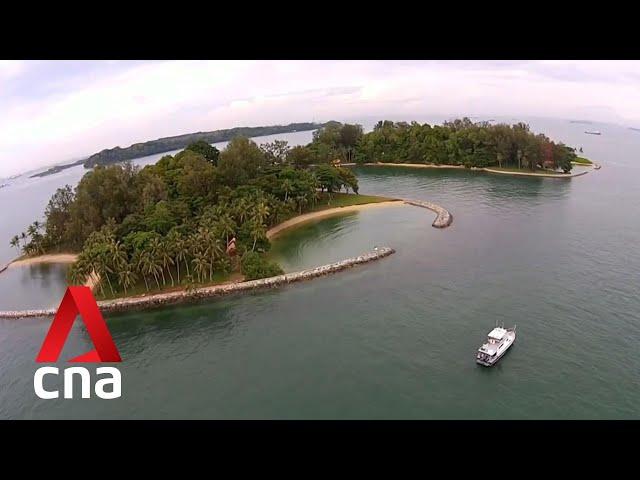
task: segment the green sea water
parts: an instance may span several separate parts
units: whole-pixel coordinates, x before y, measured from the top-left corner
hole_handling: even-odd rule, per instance
[[[339,260],[384,244],[397,249],[391,257],[327,277],[275,290],[158,310],[112,315],[106,319],[122,357],[123,397],[116,400],[38,400],[33,391],[34,360],[51,319],[0,320],[0,418],[17,418],[428,419],[599,419],[640,417],[640,302],[637,285],[640,268],[640,178],[640,134],[620,127],[597,125],[602,137],[583,135],[581,125],[546,120],[537,130],[585,150],[585,155],[603,164],[602,170],[571,180],[507,177],[474,172],[363,167],[356,169],[361,192],[438,202],[455,216],[451,228],[432,229],[433,212],[410,206],[381,207],[316,222],[285,233],[274,243],[271,255],[290,271]],[[35,270],[7,275],[0,293],[0,306],[56,305],[65,286],[43,287],[44,278],[53,278]],[[475,352],[495,323],[518,326],[518,340],[497,366],[489,369],[475,365]],[[62,355],[63,359],[90,349],[90,341],[84,328],[76,324]]]

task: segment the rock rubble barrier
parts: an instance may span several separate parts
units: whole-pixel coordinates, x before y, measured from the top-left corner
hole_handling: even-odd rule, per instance
[[[388,247],[378,247],[372,251],[348,259],[314,268],[267,278],[207,287],[196,288],[190,291],[185,290],[134,297],[102,301],[98,303],[102,312],[117,312],[135,309],[144,309],[233,294],[277,287],[296,282],[303,281],[339,272],[348,268],[380,259],[395,253],[395,249]],[[10,311],[0,312],[0,318],[15,319],[29,317],[45,317],[55,315],[56,309]]]
[[[429,209],[437,214],[436,218],[432,224],[433,227],[438,228],[445,228],[451,225],[453,218],[449,211],[442,207],[434,203],[425,201],[404,200],[405,203],[411,205],[423,208]]]

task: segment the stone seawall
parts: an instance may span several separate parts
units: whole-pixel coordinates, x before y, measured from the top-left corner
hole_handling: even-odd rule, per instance
[[[311,279],[338,272],[354,266],[377,260],[393,254],[395,250],[388,247],[382,247],[362,255],[319,267],[262,279],[207,287],[197,288],[191,291],[181,291],[153,294],[145,296],[125,298],[98,302],[102,312],[115,312],[133,309],[141,309],[186,302],[201,299],[282,286],[287,284]],[[13,319],[29,317],[43,317],[55,315],[56,309],[44,309],[42,310],[31,310],[0,312],[0,318]]]
[[[453,218],[449,211],[438,205],[431,202],[424,201],[420,201],[404,200],[406,204],[428,209],[436,213],[437,217],[432,224],[433,227],[438,228],[444,228],[450,226],[452,222]]]

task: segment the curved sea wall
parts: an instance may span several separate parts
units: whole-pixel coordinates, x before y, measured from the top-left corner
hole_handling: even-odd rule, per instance
[[[449,211],[438,205],[434,203],[425,201],[421,201],[403,200],[407,204],[428,209],[436,213],[437,217],[432,224],[433,227],[438,228],[445,228],[452,224],[453,218]]]
[[[311,279],[334,273],[362,264],[374,261],[393,254],[395,250],[389,247],[381,247],[370,252],[354,257],[319,267],[262,279],[198,288],[191,291],[181,291],[153,294],[147,296],[133,297],[98,302],[102,312],[116,312],[139,308],[148,308],[191,301],[201,299],[282,286],[287,284]],[[43,310],[31,310],[0,312],[0,318],[15,319],[29,317],[43,317],[55,315],[56,309],[45,309]]]

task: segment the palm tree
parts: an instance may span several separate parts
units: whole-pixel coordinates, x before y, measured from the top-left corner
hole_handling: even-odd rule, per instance
[[[19,238],[16,234],[11,240],[10,242],[10,246],[15,247],[18,251],[18,253],[20,253]]]
[[[125,246],[119,241],[112,240],[109,246],[110,256],[111,263],[118,269],[129,263],[128,262],[128,258]]]
[[[255,210],[253,218],[256,220],[258,224],[262,225],[265,221],[269,215],[270,211],[269,207],[267,205],[264,201],[257,204]]]
[[[163,280],[163,285],[166,285],[166,281],[164,273],[164,269],[162,267],[163,262],[162,261],[163,248],[161,242],[158,238],[153,238],[149,244],[150,251],[155,263],[158,267]]]
[[[20,238],[23,242],[23,249],[26,244],[27,234],[25,232],[21,232],[20,237]]]
[[[161,268],[155,256],[152,252],[148,251],[144,251],[141,259],[144,273],[149,275],[153,275],[157,285],[158,289],[160,289],[160,285],[158,279],[158,273]]]
[[[171,270],[170,266],[174,264],[174,261],[172,257],[168,242],[168,239],[159,243],[158,257],[164,269],[167,269],[171,279],[171,285],[174,286],[174,279]]]
[[[264,229],[265,228],[263,224],[261,224],[254,220],[251,225],[250,227],[251,233],[251,237],[253,238],[253,242],[252,251],[255,251],[255,247],[257,242],[257,239],[261,237],[263,235]]]
[[[103,272],[101,270],[101,263],[99,259],[97,258],[92,258],[88,260],[88,265],[91,271],[95,272],[100,278],[98,285],[100,289],[102,296],[104,296],[104,291],[103,282],[102,280],[104,276]]]
[[[236,204],[234,209],[237,216],[240,224],[244,223],[245,220],[249,211],[249,205],[245,197],[242,197]]]
[[[282,183],[282,187],[285,193],[285,197],[284,199],[285,203],[287,201],[289,192],[292,190],[293,186],[292,182],[288,179],[284,179]]]
[[[120,283],[123,287],[126,295],[127,295],[127,291],[130,286],[134,285],[137,280],[137,276],[134,267],[130,263],[126,263],[118,273]]]
[[[180,280],[179,263],[180,261],[184,262],[187,271],[187,275],[190,275],[188,262],[187,257],[189,253],[189,246],[186,240],[180,236],[176,241],[175,246],[176,264],[177,268],[178,276],[178,281],[180,284]]]
[[[208,268],[209,267],[207,257],[203,254],[197,253],[192,261],[194,266],[194,271],[197,275],[200,282],[202,283],[204,274],[205,275]]]
[[[85,283],[87,275],[87,268],[83,257],[81,256],[72,266],[69,271],[69,278],[71,285],[80,285]]]
[[[141,273],[144,280],[147,292],[149,291],[149,287],[146,275],[147,271],[146,269],[145,256],[143,253],[135,252],[133,261],[135,265],[137,270]]]
[[[30,235],[28,236],[33,237],[37,232],[37,230],[33,223],[27,228],[27,235]]]
[[[296,201],[298,205],[299,209],[299,214],[302,214],[302,207],[308,203],[307,197],[304,195],[299,195],[297,196],[296,197]]]
[[[210,276],[209,274],[210,281],[213,281],[213,266],[216,259],[222,256],[224,250],[221,244],[221,240],[213,235],[208,238],[207,248],[209,255]]]
[[[99,269],[98,272],[101,276],[106,278],[110,289],[113,296],[115,296],[115,293],[113,289],[112,284],[108,275],[114,273],[114,271],[110,265],[110,259],[105,255],[101,255],[98,257],[97,264]]]
[[[181,238],[181,234],[176,229],[172,229],[165,238],[166,249],[168,253],[172,259],[172,263],[176,265],[177,275],[177,281],[180,285],[180,267],[179,262],[180,260],[177,253],[179,244]]]
[[[235,235],[236,224],[235,223],[229,214],[225,213],[219,217],[218,225],[220,229],[221,235],[225,236],[227,245],[228,245],[229,241],[229,235]]]

